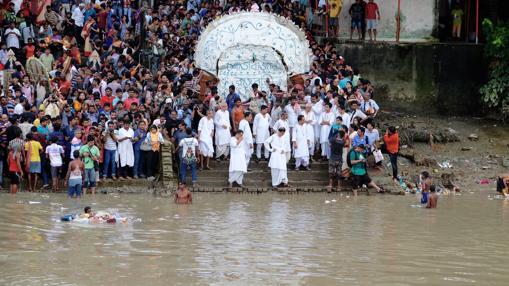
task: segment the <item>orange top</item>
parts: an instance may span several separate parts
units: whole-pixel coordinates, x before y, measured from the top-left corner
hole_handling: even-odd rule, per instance
[[[388,152],[391,154],[393,154],[398,153],[399,149],[399,135],[397,132],[391,135],[390,136],[387,132],[384,136],[384,141],[386,145],[387,151]]]
[[[232,111],[233,113],[233,121],[236,126],[238,126],[240,122],[244,117],[244,109],[241,105],[240,107],[234,107]]]

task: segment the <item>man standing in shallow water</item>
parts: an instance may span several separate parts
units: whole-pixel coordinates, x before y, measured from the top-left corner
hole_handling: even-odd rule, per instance
[[[187,188],[185,183],[181,182],[175,195],[175,203],[178,204],[192,204],[192,195]]]

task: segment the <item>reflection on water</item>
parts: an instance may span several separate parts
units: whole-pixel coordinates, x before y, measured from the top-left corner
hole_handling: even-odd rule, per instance
[[[509,258],[504,242],[509,234],[509,204],[499,200],[488,200],[486,193],[440,198],[438,210],[431,210],[409,207],[419,199],[415,197],[377,196],[352,198],[338,195],[314,194],[287,195],[269,194],[257,195],[197,194],[192,206],[175,206],[170,199],[139,195],[107,195],[89,196],[80,201],[66,199],[63,195],[42,196],[37,194],[0,195],[0,285],[220,285],[224,284],[245,285],[407,285],[474,284],[507,285]],[[81,210],[87,203],[97,210],[105,209],[143,220],[132,224],[96,225],[61,223],[58,218],[63,214]],[[325,204],[325,199],[337,199],[337,203]]]

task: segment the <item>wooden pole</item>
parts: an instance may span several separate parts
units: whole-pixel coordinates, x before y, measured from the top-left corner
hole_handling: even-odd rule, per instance
[[[479,42],[479,0],[477,0],[476,3],[476,44],[480,43]]]
[[[400,39],[400,34],[401,16],[401,7],[400,9],[401,0],[398,0],[397,11],[397,17],[396,22],[397,20],[396,35],[396,42],[399,43]]]

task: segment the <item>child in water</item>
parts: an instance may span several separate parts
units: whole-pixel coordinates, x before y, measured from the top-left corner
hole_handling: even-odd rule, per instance
[[[435,186],[433,185],[431,186],[430,187],[430,193],[428,199],[427,205],[426,208],[436,208],[437,206],[438,200],[438,196],[436,193]]]
[[[428,198],[430,190],[430,188],[432,184],[432,180],[428,172],[427,171],[423,171],[420,176],[420,187],[422,196],[421,199],[421,204],[423,204],[424,205],[428,203]]]

